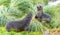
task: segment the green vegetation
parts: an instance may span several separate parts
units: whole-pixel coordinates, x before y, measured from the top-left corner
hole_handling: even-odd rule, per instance
[[[60,5],[56,5],[58,6],[53,6],[49,8],[48,6],[45,10],[45,12],[51,14],[52,20],[50,24],[51,28],[60,28],[59,24],[60,26],[60,15],[59,17],[60,11]]]
[[[49,6],[45,7],[46,4],[47,6],[48,2],[47,0],[0,0],[0,26],[4,26],[2,27],[0,29],[0,35],[40,35],[43,30],[53,28],[60,28],[60,5],[54,6]],[[4,27],[8,21],[14,20],[18,19],[16,20],[20,19],[26,15],[27,13],[32,12],[34,16],[36,14],[36,10],[35,12],[36,8],[35,10],[37,3],[39,3],[39,2],[43,4],[44,6],[44,12],[50,14],[52,18],[51,22],[49,23],[42,23],[36,20],[32,21],[30,27],[31,32],[30,33],[24,32],[18,32],[20,33],[12,32],[8,32],[4,29],[6,28]]]
[[[7,32],[4,27],[0,27],[0,35],[42,35],[42,33],[40,32],[29,32],[29,33],[24,31],[22,32],[16,32],[10,31],[12,32]]]

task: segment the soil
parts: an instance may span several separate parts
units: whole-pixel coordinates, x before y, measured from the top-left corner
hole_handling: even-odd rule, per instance
[[[43,32],[43,35],[60,35],[60,29],[58,28],[53,28],[55,29],[50,29]]]

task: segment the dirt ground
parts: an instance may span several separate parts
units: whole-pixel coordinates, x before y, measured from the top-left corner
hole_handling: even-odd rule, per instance
[[[43,35],[60,35],[60,29],[58,28],[53,28],[55,29],[50,29],[43,32]]]

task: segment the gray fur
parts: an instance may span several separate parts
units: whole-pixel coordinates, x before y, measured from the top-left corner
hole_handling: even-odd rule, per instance
[[[27,30],[29,28],[26,27],[29,27],[30,22],[32,18],[32,13],[28,13],[30,14],[27,14],[25,18],[23,20],[13,21],[8,22],[6,26],[6,29],[9,33],[12,29],[11,28],[15,29],[17,32],[23,31]],[[27,29],[26,29],[26,28],[27,28]]]

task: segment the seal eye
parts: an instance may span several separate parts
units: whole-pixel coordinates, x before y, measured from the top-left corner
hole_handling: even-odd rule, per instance
[[[40,7],[41,9],[41,6]]]
[[[37,8],[39,8],[38,6]]]

